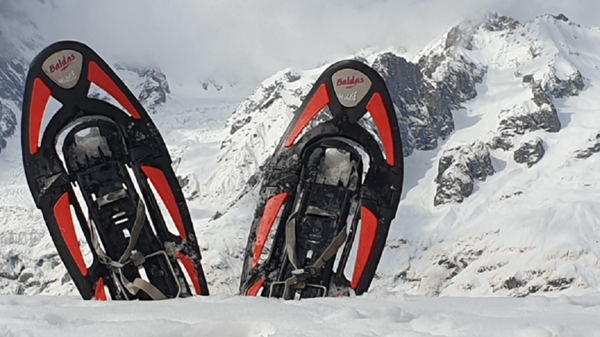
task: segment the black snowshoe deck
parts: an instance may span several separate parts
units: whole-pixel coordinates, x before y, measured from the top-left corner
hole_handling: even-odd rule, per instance
[[[288,299],[348,295],[352,289],[357,295],[365,292],[372,281],[384,247],[390,224],[396,213],[401,194],[403,179],[403,156],[399,127],[391,99],[383,80],[373,69],[358,61],[342,61],[331,66],[321,75],[299,109],[265,167],[259,200],[249,235],[241,279],[240,292],[246,295],[258,295]],[[355,265],[348,265],[352,259]]]
[[[171,159],[160,134],[145,110],[120,79],[94,51],[81,43],[66,41],[56,43],[43,50],[31,63],[25,89],[22,123],[22,147],[26,177],[37,207],[41,210],[57,250],[83,299],[107,299],[107,291],[111,299],[159,299],[189,296],[193,294],[209,295],[201,264],[201,257],[190,215],[176,177],[171,167]],[[90,97],[92,83],[113,98],[121,107]],[[55,113],[47,109],[51,97],[63,105]]]

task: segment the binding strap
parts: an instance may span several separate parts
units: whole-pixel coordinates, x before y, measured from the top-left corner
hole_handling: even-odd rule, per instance
[[[345,243],[348,236],[347,231],[347,226],[344,226],[335,238],[316,261],[309,266],[302,268],[298,268],[296,252],[296,237],[295,233],[296,227],[296,222],[295,217],[293,214],[286,225],[286,250],[288,259],[294,268],[291,277],[282,282],[275,282],[271,287],[275,284],[284,284],[284,298],[291,299],[296,290],[303,289],[308,286],[319,288],[326,290],[324,286],[308,284],[306,282],[309,278],[318,276],[326,263],[334,257],[341,246]],[[326,211],[313,213],[314,209],[306,211],[315,214],[322,215]]]
[[[122,268],[126,265],[130,263],[137,267],[143,264],[148,257],[154,256],[165,252],[159,252],[144,256],[138,252],[132,252],[138,239],[146,219],[144,203],[140,200],[137,207],[136,216],[132,230],[128,246],[117,262],[113,260],[101,249],[95,226],[91,226],[91,231],[92,245],[99,258],[99,262],[105,265],[116,274],[118,274],[121,282],[129,292],[135,295],[141,290],[143,291],[154,300],[161,300],[167,298],[160,290],[150,283],[138,277],[131,282],[123,275]]]

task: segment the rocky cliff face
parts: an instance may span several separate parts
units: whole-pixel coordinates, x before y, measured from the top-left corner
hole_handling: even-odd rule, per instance
[[[399,121],[405,156],[410,156],[416,150],[432,150],[438,146],[438,139],[445,139],[455,130],[451,111],[478,94],[474,87],[483,80],[485,69],[463,59],[450,63],[450,56],[437,57],[433,55],[425,55],[416,62],[411,62],[392,52],[383,52],[359,58],[364,62],[370,65],[382,75],[390,92]],[[325,67],[309,71],[285,70],[263,82],[255,92],[240,105],[228,122],[230,134],[221,145],[222,152],[218,159],[224,166],[234,162],[237,170],[225,169],[215,174],[212,185],[208,187],[227,203],[239,197],[239,193],[245,191],[249,181],[257,179],[257,170],[270,154],[291,118],[291,113],[297,109],[319,75]],[[368,129],[375,129],[373,121],[367,121],[373,125],[364,125]]]
[[[18,58],[8,59],[0,55],[0,154],[6,146],[8,138],[12,137],[15,133],[17,125],[17,116],[19,114],[22,102],[24,79],[26,75],[26,68],[22,59]]]
[[[515,151],[515,144],[520,136],[534,131],[559,132],[561,125],[555,106],[555,100],[576,95],[584,88],[584,77],[570,57],[578,57],[573,53],[566,55],[561,49],[567,32],[560,30],[572,28],[569,22],[549,16],[541,17],[524,25],[513,19],[494,14],[478,25],[464,24],[454,27],[410,61],[392,52],[385,52],[356,56],[377,70],[386,82],[396,109],[401,131],[405,156],[410,156],[415,150],[424,151],[436,149],[440,140],[446,140],[455,130],[454,111],[463,109],[465,104],[478,97],[478,86],[483,83],[490,69],[510,70],[513,78],[521,83],[522,100],[516,100],[496,111],[498,121],[481,140],[489,150]],[[277,141],[277,132],[282,133],[293,112],[298,106],[323,68],[306,72],[287,70],[267,80],[238,108],[229,121],[230,134],[222,144],[221,162],[225,165],[236,162],[237,170],[227,170],[217,173],[207,191],[215,191],[226,203],[234,200],[251,179],[256,180],[256,173]],[[436,205],[458,202],[471,193],[466,190],[456,195],[449,195],[447,186],[454,184],[441,177],[435,181],[442,187],[432,201]],[[550,25],[559,32],[550,34],[539,27]],[[490,165],[485,171],[495,171]],[[476,181],[477,177],[470,176],[469,180]],[[453,145],[467,147],[467,143]],[[267,133],[270,128],[277,131]]]
[[[443,75],[455,69],[463,69],[461,74],[449,77],[443,83],[454,83],[454,87],[465,88],[457,90],[458,94],[451,97],[471,99],[476,95],[474,87],[469,83],[465,86],[461,86],[461,77],[481,79],[491,66],[496,69],[512,68],[515,80],[521,79],[523,88],[530,91],[523,100],[498,111],[498,125],[485,136],[485,144],[491,150],[514,151],[513,156],[518,163],[527,162],[529,167],[541,160],[544,153],[541,139],[532,143],[522,143],[519,149],[514,149],[516,139],[523,135],[540,130],[548,132],[559,132],[561,125],[555,105],[555,100],[577,95],[584,87],[584,82],[581,72],[575,67],[577,55],[572,53],[566,55],[560,48],[564,46],[564,39],[569,39],[568,32],[570,25],[562,16],[558,19],[551,16],[541,17],[524,25],[515,20],[497,15],[490,15],[484,24],[474,27],[455,27],[446,34],[444,48],[439,44],[430,49],[427,57],[421,56],[421,60],[431,60],[426,72],[434,74],[438,71]],[[448,193],[446,186],[452,185],[452,181],[437,177],[438,193],[434,198],[435,205],[459,202],[466,196],[463,189],[459,194]],[[546,24],[557,30],[555,35],[539,27]],[[502,46],[500,50],[488,51],[490,45]],[[460,108],[458,104],[450,105],[453,110]],[[494,171],[491,165],[488,170]],[[443,166],[441,159],[439,165]],[[471,175],[471,179],[477,178]]]
[[[442,154],[438,166],[438,174],[435,181],[438,185],[434,200],[434,205],[436,206],[450,202],[460,203],[472,193],[475,180],[485,181],[487,177],[494,174],[494,169],[491,162],[489,149],[483,142],[478,140],[471,144],[445,150]]]
[[[574,158],[584,159],[588,158],[594,154],[600,152],[600,133],[597,133],[595,136],[591,137],[588,141],[588,146],[585,148],[576,150],[574,154]]]
[[[2,102],[0,102],[0,153],[6,147],[7,143],[7,139],[12,136],[15,132],[17,123],[16,121],[16,117],[13,111],[7,106]]]
[[[117,63],[114,67],[116,72],[126,84],[139,101],[149,113],[156,114],[165,104],[171,92],[166,75],[157,69],[149,68],[128,67]],[[118,106],[120,105],[110,95],[94,85],[92,85],[90,97],[107,101]]]
[[[538,137],[534,137],[529,139],[523,139],[520,144],[518,148],[514,152],[513,159],[518,163],[525,163],[530,168],[541,160],[545,152],[542,139]]]
[[[143,82],[137,86],[142,88],[137,96],[141,104],[146,108],[149,113],[156,114],[159,107],[164,106],[167,100],[168,95],[171,93],[166,75],[159,70],[150,68],[138,69],[135,68],[131,70],[137,73],[139,77]]]
[[[39,48],[40,37],[34,22],[29,19],[27,14],[18,3],[10,1],[1,1],[0,6],[0,155],[6,147],[8,139],[15,135],[17,126],[19,120],[22,103],[24,81],[29,63],[28,59],[33,55],[32,50]]]

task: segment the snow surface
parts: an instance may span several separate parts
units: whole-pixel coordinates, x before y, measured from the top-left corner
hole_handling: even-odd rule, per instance
[[[0,335],[13,337],[24,336],[126,336],[130,337],[177,336],[261,336],[392,336],[415,337],[421,336],[554,337],[575,337],[598,336],[600,329],[600,296],[571,297],[563,296],[552,298],[537,296],[526,298],[482,298],[409,296],[400,291],[381,290],[356,298],[329,298],[292,301],[224,295],[153,302],[111,302],[83,301],[76,297],[24,296],[9,295],[0,297]]]

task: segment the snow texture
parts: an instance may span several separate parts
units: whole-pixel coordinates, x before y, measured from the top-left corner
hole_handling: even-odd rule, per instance
[[[24,336],[128,336],[132,337],[165,336],[242,336],[255,337],[278,336],[406,336],[415,337],[438,336],[486,336],[493,337],[516,336],[530,337],[575,336],[585,337],[597,336],[600,328],[600,299],[598,295],[550,298],[539,296],[518,299],[445,297],[437,298],[407,295],[400,291],[381,290],[357,298],[332,298],[291,301],[221,295],[154,302],[112,302],[82,301],[76,297],[22,296],[13,295],[0,297],[0,335],[13,337]]]

